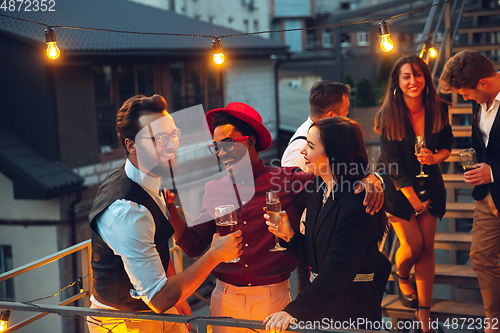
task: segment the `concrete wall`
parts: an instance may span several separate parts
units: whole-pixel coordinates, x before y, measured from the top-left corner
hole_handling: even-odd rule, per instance
[[[54,253],[58,251],[57,232],[57,226],[22,226],[0,225],[0,244],[5,245],[10,245],[12,249],[13,264],[14,268],[24,265]],[[14,278],[14,284],[15,302],[21,302],[30,301],[38,298],[50,296],[54,294],[62,288],[60,284],[59,266],[57,262],[52,263],[23,274]],[[55,314],[51,314],[16,331],[20,333],[46,332],[57,333],[64,332],[61,322],[61,317]],[[8,325],[10,326],[38,313],[29,312],[12,311]],[[58,296],[50,299],[42,301],[43,304],[55,304],[63,300]],[[31,210],[36,211],[30,205],[24,204],[24,210]]]
[[[56,198],[49,200],[24,200],[14,199],[14,190],[12,181],[4,175],[0,173],[0,200],[0,220],[31,220],[42,221],[46,220],[53,221],[57,221],[61,219],[61,198]]]
[[[224,78],[225,105],[231,102],[242,102],[248,104],[257,110],[261,115],[265,125],[271,133],[274,140],[277,136],[276,101],[275,85],[274,60],[262,58],[253,60],[234,60],[227,63],[224,73],[225,79]]]

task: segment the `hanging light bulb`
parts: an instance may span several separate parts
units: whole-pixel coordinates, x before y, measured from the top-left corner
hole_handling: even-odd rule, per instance
[[[213,59],[215,63],[219,64],[219,65],[223,63],[225,59],[224,53],[222,51],[222,44],[219,38],[218,37],[214,39],[212,43]]]
[[[2,332],[6,330],[7,328],[7,323],[9,319],[11,310],[1,310],[0,313],[0,332]]]
[[[53,60],[57,59],[60,55],[60,51],[57,45],[57,44],[54,31],[50,26],[46,28],[45,33],[46,43],[47,45],[46,54],[49,58]]]
[[[432,46],[428,49],[428,53],[431,58],[436,58],[438,54],[438,51]]]
[[[394,45],[390,37],[389,27],[388,26],[387,22],[384,20],[380,22],[379,26],[379,30],[381,39],[380,46],[383,52],[389,52],[393,49]]]

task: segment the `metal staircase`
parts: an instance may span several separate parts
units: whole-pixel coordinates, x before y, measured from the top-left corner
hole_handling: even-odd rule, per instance
[[[447,205],[445,217],[447,221],[447,231],[436,232],[435,249],[448,251],[448,264],[436,264],[435,289],[447,285],[452,286],[449,299],[433,299],[431,313],[433,320],[437,319],[443,324],[450,321],[454,318],[472,320],[485,317],[484,310],[479,292],[477,277],[467,260],[472,238],[471,230],[474,211],[474,201],[471,195],[472,186],[463,182],[463,173],[459,163],[458,153],[462,149],[470,147],[472,109],[469,103],[465,103],[455,94],[452,98],[453,106],[449,108],[450,123],[455,137],[455,146],[450,157],[442,164],[443,177],[447,191]],[[479,51],[490,58],[495,64],[496,68],[500,71],[500,5],[498,1],[476,0],[457,0],[447,4],[447,8],[442,10],[432,40],[435,41],[440,28],[441,18],[445,17],[444,41],[439,48],[444,55],[429,64],[435,75],[439,76],[438,66],[442,66],[450,56],[464,49],[470,49]],[[400,303],[397,295],[389,294],[384,299],[382,305],[383,317],[390,317],[394,328],[399,320],[413,320],[415,310],[403,307]],[[431,12],[417,53],[427,46],[425,42],[431,40],[430,28],[435,15]],[[389,251],[389,258],[393,262],[394,255],[399,244],[396,237]],[[394,280],[396,268],[390,280]],[[397,287],[394,283],[393,290],[397,291]],[[467,324],[461,329],[468,330]]]

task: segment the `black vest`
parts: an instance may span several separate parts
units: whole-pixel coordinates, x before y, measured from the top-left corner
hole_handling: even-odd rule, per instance
[[[121,199],[126,199],[144,206],[148,209],[153,216],[156,228],[154,241],[166,273],[169,262],[169,238],[173,235],[174,231],[168,220],[156,203],[142,187],[128,178],[125,173],[124,162],[110,172],[101,186],[100,186],[89,215],[90,225],[92,229],[92,245],[93,295],[100,303],[122,310],[130,311],[149,310],[148,306],[140,299],[135,299],[130,296],[130,289],[134,289],[125,270],[121,257],[116,255],[97,233],[96,217],[115,201]]]

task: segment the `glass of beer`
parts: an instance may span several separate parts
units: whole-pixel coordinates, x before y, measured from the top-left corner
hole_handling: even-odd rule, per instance
[[[215,207],[215,219],[217,230],[220,236],[224,236],[237,230],[237,218],[235,209],[233,204],[224,205]],[[227,263],[235,263],[241,259],[238,257]]]
[[[270,191],[266,192],[266,208],[267,212],[272,212],[279,213],[281,210],[281,205],[279,195],[277,191]],[[275,235],[275,247],[269,250],[273,252],[279,251],[283,251],[287,249],[285,248],[280,246],[277,235]],[[276,225],[276,228],[279,228],[281,220],[282,219],[273,218],[273,216],[271,216],[270,221]]]
[[[473,148],[469,148],[467,149],[461,150],[459,153],[461,164],[465,171],[467,171],[471,170],[475,168],[474,166],[478,163],[476,153],[474,149]]]

